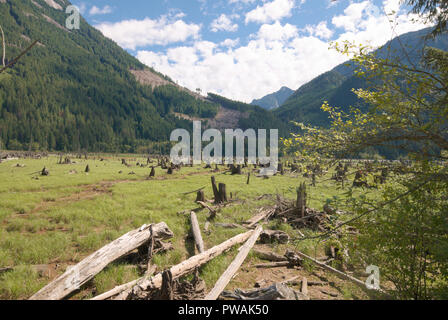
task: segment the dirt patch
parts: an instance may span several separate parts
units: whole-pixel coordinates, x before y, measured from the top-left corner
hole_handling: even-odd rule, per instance
[[[212,119],[203,118],[195,117],[191,117],[191,116],[179,113],[174,113],[175,116],[181,119],[192,121],[198,121],[207,122],[207,128],[213,128],[218,130],[222,130],[232,128],[237,128],[239,119],[246,119],[249,117],[249,113],[247,112],[244,113],[236,110],[227,109],[220,106],[217,115]]]
[[[112,194],[111,188],[116,184],[123,181],[110,181],[108,182],[102,182],[98,184],[88,185],[81,187],[81,191],[73,194],[69,196],[55,199],[45,199],[32,210],[26,214],[20,214],[24,217],[35,214],[53,207],[56,207],[62,204],[66,205],[67,204],[79,201],[93,199],[99,196],[106,194]]]
[[[152,87],[153,89],[159,86],[173,84],[158,75],[152,72],[148,69],[140,70],[136,70],[130,69],[132,70],[129,70],[135,77],[137,81],[138,82],[143,85],[147,85]]]

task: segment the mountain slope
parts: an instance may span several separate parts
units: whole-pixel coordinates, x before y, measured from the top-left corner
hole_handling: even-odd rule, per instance
[[[0,148],[19,149],[114,151],[135,151],[138,146],[146,145],[151,141],[166,141],[174,128],[182,127],[191,128],[190,123],[174,116],[172,112],[182,112],[193,116],[214,117],[220,106],[201,99],[178,87],[168,78],[145,66],[95,29],[82,18],[80,30],[68,30],[64,27],[66,18],[65,8],[70,2],[61,0],[1,0],[0,5],[0,23],[5,32],[7,60],[11,60],[34,40],[39,40],[38,44],[12,68],[0,75]],[[140,84],[137,79],[144,84],[146,74],[152,81],[152,86]]]
[[[292,120],[318,126],[325,126],[329,125],[329,120],[327,114],[321,111],[320,108],[324,101],[328,101],[330,105],[339,107],[346,111],[350,105],[365,108],[363,101],[359,100],[356,95],[352,93],[352,89],[365,88],[366,84],[364,80],[354,75],[354,66],[352,61],[338,66],[332,70],[319,76],[301,87],[279,108],[274,110],[274,114],[284,121],[288,121]],[[395,57],[399,57],[404,63],[408,63],[409,59],[414,65],[419,63],[424,44],[444,50],[448,50],[448,36],[444,35],[432,40],[425,41],[423,37],[431,31],[431,27],[415,32],[407,33],[389,42],[377,51],[378,57],[385,57],[390,54]]]
[[[272,110],[277,108],[281,106],[281,105],[295,92],[287,87],[282,87],[280,90],[271,94],[267,95],[260,99],[256,99],[252,101],[251,105],[257,105],[267,110]]]

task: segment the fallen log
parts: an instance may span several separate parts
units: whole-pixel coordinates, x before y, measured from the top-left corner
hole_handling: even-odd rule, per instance
[[[192,272],[202,265],[206,263],[238,244],[245,242],[255,232],[252,230],[236,236],[204,252],[190,258],[177,265],[170,268],[171,274],[173,275],[173,279],[181,277]],[[148,291],[152,289],[160,289],[162,284],[162,273],[159,273],[153,277],[144,277],[127,284],[125,284],[101,295],[94,298],[91,300],[102,300],[110,298],[114,296],[119,295],[117,299],[126,300],[130,294],[138,294],[139,292]]]
[[[271,286],[267,288],[257,289],[253,290],[245,291],[238,289],[232,292],[223,292],[221,296],[224,298],[230,298],[238,300],[296,300],[310,300],[310,298],[301,293],[290,288],[284,283],[276,283]]]
[[[247,228],[253,228],[256,224],[262,220],[266,219],[270,216],[275,212],[275,209],[267,209],[263,210],[255,216],[250,219],[243,224],[247,224]]]
[[[199,225],[196,215],[194,212],[191,212],[191,216],[190,216],[192,228],[193,235],[195,240],[196,246],[199,252],[201,253],[205,251],[205,249]]]
[[[221,276],[216,283],[214,287],[207,295],[204,300],[216,300],[220,295],[235,274],[241,266],[244,261],[257,240],[259,236],[263,229],[260,225],[252,234],[245,244],[241,247],[239,252],[236,257],[226,270]]]
[[[77,290],[105,268],[110,263],[114,261],[145,244],[151,238],[150,226],[145,225],[139,229],[130,232],[100,249],[86,258],[76,265],[67,269],[65,273],[60,276],[32,296],[29,300],[58,300],[66,297],[73,292]],[[173,237],[173,233],[164,222],[153,225],[153,234],[155,238],[167,239]]]
[[[203,190],[204,188],[205,190],[205,186],[203,187],[202,187],[193,191],[182,193],[182,195],[188,195],[194,193],[196,193]]]
[[[216,216],[217,210],[216,210],[211,207],[206,203],[201,201],[196,202],[204,208],[204,209],[208,209],[212,217]]]
[[[313,262],[317,265],[326,270],[336,274],[337,275],[342,278],[342,279],[351,281],[362,288],[363,289],[368,289],[365,282],[362,281],[356,278],[336,269],[330,266],[304,254],[298,251],[294,252],[299,256],[305,259],[307,259]],[[383,293],[385,292],[381,289],[377,290],[374,290]]]
[[[253,267],[260,269],[265,268],[274,268],[287,267],[291,265],[291,264],[289,261],[286,260],[282,261],[269,263],[259,264],[254,265]]]
[[[301,284],[301,293],[305,295],[306,296],[308,296],[308,281],[306,277],[303,277]]]
[[[242,228],[242,226],[238,224],[232,223],[215,223],[215,226],[218,227],[224,228],[227,229],[231,229]]]
[[[272,252],[267,252],[254,249],[254,253],[261,259],[276,262],[280,262],[285,261],[287,260],[283,254],[283,256]]]

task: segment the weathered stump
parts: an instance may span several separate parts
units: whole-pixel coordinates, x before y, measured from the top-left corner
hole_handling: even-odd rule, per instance
[[[297,197],[296,206],[299,210],[301,219],[302,218],[305,217],[306,213],[307,197],[306,188],[306,184],[304,183],[302,183],[297,190]]]
[[[222,183],[220,183],[219,186],[219,191],[221,202],[224,203],[228,202],[227,194],[226,189],[226,185]]]
[[[197,197],[195,201],[196,202],[204,202],[204,203],[206,202],[205,195],[204,191],[201,190],[197,192]]]

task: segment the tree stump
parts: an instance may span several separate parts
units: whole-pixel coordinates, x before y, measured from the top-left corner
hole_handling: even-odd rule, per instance
[[[173,173],[173,168],[171,167],[169,167],[167,173],[167,174],[172,175]]]
[[[222,202],[221,199],[220,194],[216,185],[216,180],[214,176],[212,176],[211,179],[212,186],[214,197],[215,203],[217,204]]]
[[[247,185],[251,184],[250,183],[250,173],[249,171],[247,178]]]
[[[155,177],[155,170],[154,166],[152,166],[151,171],[149,176],[151,177]]]
[[[85,169],[85,172],[88,173],[90,172],[90,169],[88,164]]]
[[[306,184],[304,183],[302,183],[297,190],[297,197],[296,206],[299,210],[301,219],[302,218],[305,217],[306,213],[307,197],[306,188]]]
[[[44,167],[41,172],[41,175],[44,176],[48,176],[49,175],[49,171]]]
[[[225,203],[228,202],[227,194],[226,189],[226,185],[222,183],[220,183],[219,186],[219,191],[221,202],[221,203]]]
[[[197,197],[195,201],[196,202],[204,202],[204,203],[206,202],[205,195],[204,191],[201,190],[197,192]]]

